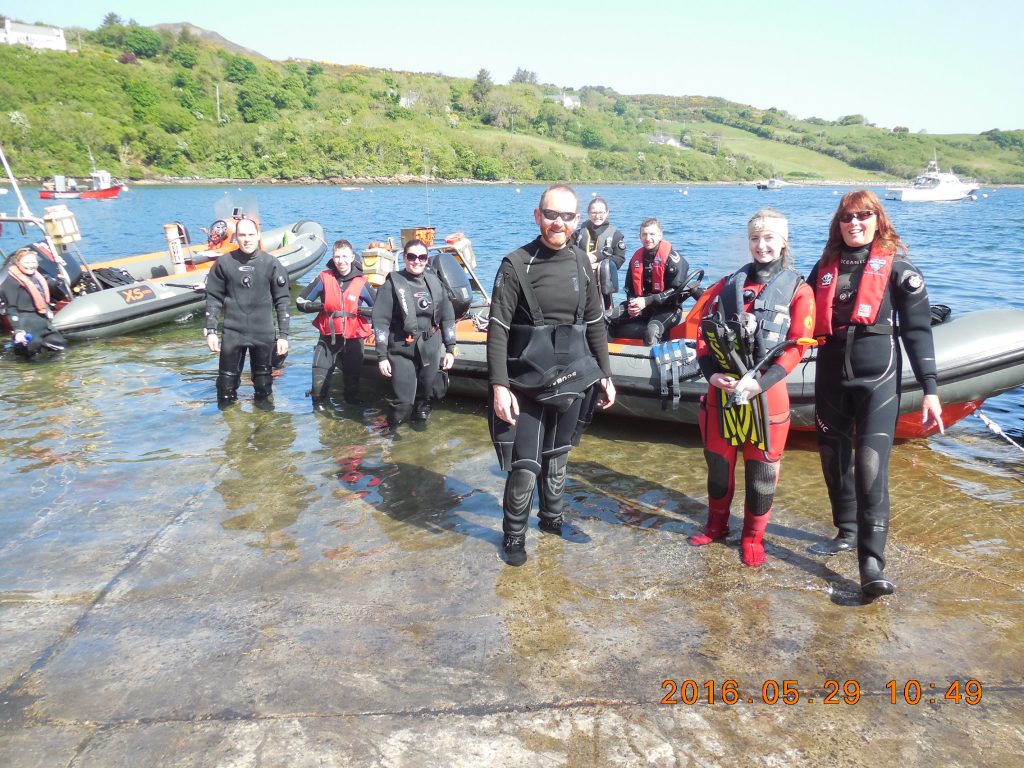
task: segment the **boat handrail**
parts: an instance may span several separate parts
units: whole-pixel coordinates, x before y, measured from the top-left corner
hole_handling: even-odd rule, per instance
[[[3,149],[2,145],[0,145],[0,160],[3,166],[8,180],[16,196],[19,205],[17,215],[20,217],[35,217],[28,205],[21,191],[20,186],[12,171]]]

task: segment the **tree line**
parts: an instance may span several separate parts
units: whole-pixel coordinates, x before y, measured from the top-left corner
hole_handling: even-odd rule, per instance
[[[772,147],[790,145],[837,159],[855,169],[905,177],[919,171],[936,150],[953,159],[954,170],[990,181],[1024,181],[1024,131],[994,131],[970,137],[928,137],[873,127],[860,115],[838,121],[800,120],[778,109],[762,110],[708,97],[627,96],[597,85],[569,91],[540,81],[537,73],[520,67],[508,84],[497,84],[485,68],[472,79],[295,60],[272,62],[211,44],[182,28],[178,33],[149,29],[109,13],[97,29],[81,31],[81,47],[75,55],[1,45],[0,138],[19,175],[45,177],[55,172],[86,173],[90,151],[103,167],[125,178],[178,177],[299,180],[423,176],[440,179],[601,182],[747,181],[773,175]],[[764,143],[759,159],[731,149],[721,125],[746,133]]]

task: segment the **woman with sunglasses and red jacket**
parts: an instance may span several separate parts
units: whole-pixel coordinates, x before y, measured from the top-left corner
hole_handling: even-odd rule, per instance
[[[845,194],[832,218],[824,253],[807,278],[815,293],[816,316],[815,335],[827,341],[818,351],[815,377],[816,428],[823,471],[838,534],[833,540],[810,547],[811,553],[829,556],[857,548],[862,592],[870,598],[893,593],[895,585],[883,574],[890,513],[888,467],[899,409],[902,340],[913,371],[923,390],[922,423],[927,428],[943,429],[931,325],[931,309],[922,274],[906,257],[908,249],[896,232],[877,195],[866,189]]]

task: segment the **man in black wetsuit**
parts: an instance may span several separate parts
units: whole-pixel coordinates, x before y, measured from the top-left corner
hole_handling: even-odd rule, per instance
[[[656,218],[648,218],[641,224],[640,237],[642,245],[630,259],[626,277],[626,303],[615,310],[608,333],[614,338],[643,339],[647,345],[657,344],[666,339],[670,329],[683,320],[682,304],[689,294],[685,292],[688,262],[674,250],[669,242],[663,239],[662,227]]]
[[[414,421],[425,422],[429,417],[437,378],[453,366],[456,342],[454,309],[447,292],[436,275],[427,270],[429,255],[427,245],[418,239],[411,239],[403,247],[405,266],[403,270],[389,273],[378,292],[372,311],[372,323],[380,373],[391,380],[395,398],[389,412],[389,424],[394,428],[411,417]]]
[[[206,284],[206,321],[204,333],[210,352],[220,353],[219,372],[216,385],[219,405],[226,405],[235,401],[247,350],[249,355],[256,402],[266,402],[272,393],[272,358],[275,352],[282,357],[288,350],[289,312],[290,299],[288,274],[277,259],[260,249],[259,228],[253,219],[243,218],[237,222],[236,236],[239,247],[232,252],[219,256],[208,276]],[[223,343],[218,335],[218,324],[223,313]],[[273,316],[276,309],[277,329]]]
[[[586,254],[568,243],[578,219],[578,198],[571,188],[558,184],[545,190],[533,215],[541,233],[538,238],[507,255],[498,270],[493,289],[487,345],[487,359],[490,385],[489,420],[491,435],[502,469],[508,473],[503,496],[503,549],[509,565],[521,565],[526,562],[525,537],[534,491],[539,476],[540,530],[558,535],[563,533],[563,498],[568,452],[578,443],[596,404],[605,409],[614,403],[615,391],[611,378],[602,301]]]
[[[607,203],[603,198],[595,197],[588,204],[588,220],[573,235],[572,244],[585,252],[598,279],[606,310],[611,308],[614,291],[618,288],[617,271],[625,261],[625,243],[623,234],[608,221],[609,209]]]

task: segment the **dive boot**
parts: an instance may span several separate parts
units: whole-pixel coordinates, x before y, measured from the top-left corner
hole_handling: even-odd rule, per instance
[[[894,583],[885,578],[881,565],[875,557],[866,557],[860,569],[861,577],[861,590],[867,596],[873,598],[891,594],[895,591]]]
[[[856,535],[850,534],[846,534],[841,531],[837,536],[832,539],[825,542],[821,542],[811,545],[808,549],[809,553],[821,556],[833,556],[840,553],[850,551],[856,548],[857,540]]]
[[[708,518],[707,522],[702,533],[695,534],[689,537],[688,542],[694,546],[704,546],[721,539],[725,538],[729,533],[728,524],[730,513],[728,509],[722,511],[709,509]]]
[[[507,564],[514,566],[522,566],[527,560],[527,556],[525,548],[525,535],[504,534],[502,545]]]
[[[744,521],[741,538],[741,559],[744,564],[751,567],[759,567],[767,561],[763,545],[763,535],[769,523],[771,511],[761,515],[754,515],[749,512],[745,512]]]
[[[540,517],[538,521],[538,527],[540,531],[558,536],[562,536],[563,532],[563,518],[559,515],[558,517],[550,518]]]

